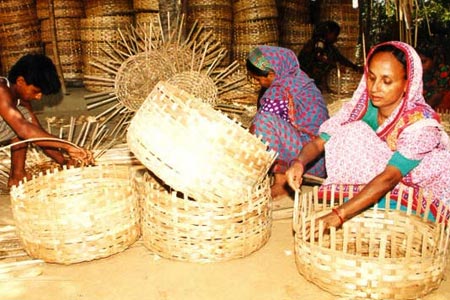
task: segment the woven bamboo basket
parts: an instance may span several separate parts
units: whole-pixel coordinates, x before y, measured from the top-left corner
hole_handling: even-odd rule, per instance
[[[224,5],[214,4],[213,5],[203,4],[196,3],[196,4],[189,2],[187,9],[189,14],[187,15],[188,19],[203,19],[208,20],[212,18],[216,20],[226,20],[233,21],[233,12],[232,7],[230,2]]]
[[[55,25],[56,31],[57,41],[67,41],[76,40],[81,41],[80,26],[80,18],[56,18],[55,21]],[[52,29],[50,19],[45,19],[40,22],[41,34],[42,42],[47,43],[52,42]]]
[[[186,71],[184,72],[178,73],[173,76],[167,80],[167,84],[168,83],[174,86],[191,94],[195,97],[200,99],[204,102],[213,105],[217,104],[218,100],[218,88],[214,82],[211,77],[203,73],[195,71]]]
[[[114,83],[115,75],[108,71],[104,70],[92,65],[91,62],[94,62],[96,60],[100,60],[107,61],[111,59],[111,55],[115,55],[113,50],[108,43],[104,42],[83,42],[83,40],[81,44],[82,50],[82,59],[83,63],[82,67],[83,77],[83,82],[84,86],[88,91],[95,92],[102,92],[107,90],[111,90],[111,85]],[[95,78],[102,78],[102,80],[91,79],[91,75]]]
[[[141,163],[153,172],[167,184],[200,202],[209,202],[215,199],[221,200],[238,201],[264,179],[276,156],[275,152],[268,149],[267,145],[262,142],[260,138],[253,135],[235,122],[192,95],[165,82],[160,82],[155,87],[133,118],[128,129],[127,140],[130,149]]]
[[[75,0],[53,0],[54,18],[83,18],[85,17],[83,1]],[[37,15],[40,20],[49,18],[49,0],[36,0]]]
[[[450,232],[445,224],[428,221],[428,208],[422,217],[411,210],[412,198],[409,199],[408,209],[405,213],[399,209],[385,209],[371,208],[345,222],[341,229],[331,227],[329,232],[322,233],[315,239],[306,234],[305,226],[323,226],[315,224],[317,218],[331,211],[335,204],[342,203],[343,197],[332,198],[327,201],[319,200],[317,190],[301,196],[301,201],[297,197],[294,209],[295,253],[297,268],[300,274],[321,288],[335,295],[349,299],[419,299],[438,287],[443,279],[446,265]],[[389,193],[385,198],[390,199]],[[429,205],[430,201],[424,199]]]
[[[309,9],[309,0],[278,0],[277,3],[278,12],[278,16],[280,21],[280,25],[283,26],[284,22],[297,21],[301,23],[306,24],[310,22]]]
[[[362,76],[362,73],[357,72],[350,68],[346,67],[347,68],[338,68],[340,69],[335,68],[331,70],[327,78],[329,87],[336,93],[343,96],[351,96],[357,88],[359,83]]]
[[[18,22],[22,22],[37,19],[37,11],[35,5],[34,0],[5,0],[0,2],[0,24],[10,24]]]
[[[133,0],[133,7],[136,12],[147,11],[158,11],[159,9],[159,1],[157,0]]]
[[[117,95],[119,102],[132,111],[137,111],[158,82],[170,78],[176,73],[171,59],[166,52],[154,50],[140,53],[130,57],[122,63],[115,77],[115,94]]]
[[[118,28],[126,28],[133,23],[133,17],[126,15],[117,15],[113,16],[105,16],[91,17],[80,19],[81,40],[84,42],[91,42],[96,41],[100,42],[113,41],[117,41],[121,39],[120,32],[119,34]]]
[[[86,17],[114,16],[119,15],[127,15],[133,13],[133,2],[129,0],[90,0],[85,2],[85,11]]]
[[[234,23],[233,27],[234,41],[235,44],[257,44],[278,43],[278,25],[276,19],[272,18],[272,19],[255,20],[237,23]]]
[[[220,201],[200,202],[186,196],[174,190],[160,182],[153,176],[146,172],[138,184],[134,185],[136,193],[140,196],[141,206],[142,236],[145,247],[162,257],[175,260],[199,263],[206,263],[226,261],[247,256],[264,246],[270,237],[272,222],[272,213],[269,182],[268,178],[252,189],[250,193],[240,198],[237,204],[234,198],[230,201]]]
[[[245,71],[245,63],[249,53],[256,47],[261,45],[260,43],[248,44],[244,44],[234,43],[232,47],[233,59],[233,60],[237,60],[244,68],[243,71]],[[269,43],[265,43],[265,45],[273,46],[277,46],[280,44],[277,42],[267,42]]]
[[[11,200],[13,214],[20,239],[29,255],[35,258],[39,258],[47,262],[66,264],[88,261],[109,256],[127,249],[138,238],[140,231],[138,203],[131,190],[129,166],[107,165],[56,170],[42,174],[11,189]]]
[[[135,22],[138,26],[141,24],[153,24],[154,28],[158,28],[159,24],[159,13],[155,12],[136,12],[135,15]]]
[[[64,41],[58,42],[59,57],[63,74],[65,80],[76,80],[78,81],[83,79],[83,73],[82,46],[81,41],[74,40],[72,41]],[[57,61],[56,60],[53,54],[53,47],[51,43],[47,43],[49,44],[45,44],[45,54],[49,56],[53,61]]]
[[[233,16],[235,22],[240,22],[254,20],[260,20],[274,18],[278,18],[278,12],[276,2],[275,0],[233,0]]]
[[[24,55],[30,53],[42,53],[43,49],[41,43],[41,39],[39,21],[37,19],[31,20],[19,21],[15,23],[4,23],[0,24],[0,39],[1,47],[0,51],[2,74],[6,74],[15,62]]]

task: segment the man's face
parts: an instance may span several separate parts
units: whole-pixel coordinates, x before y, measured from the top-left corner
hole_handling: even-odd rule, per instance
[[[24,78],[22,77],[18,77],[17,82],[16,80],[18,94],[21,100],[26,101],[41,100],[42,98],[42,94],[41,89],[31,84],[27,84]]]

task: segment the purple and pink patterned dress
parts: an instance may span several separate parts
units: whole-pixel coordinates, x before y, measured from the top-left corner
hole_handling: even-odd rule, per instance
[[[273,173],[283,173],[287,170],[289,162],[297,157],[303,146],[317,136],[320,125],[329,117],[326,105],[321,93],[312,80],[304,72],[300,70],[298,61],[294,52],[288,49],[274,46],[260,46],[248,55],[254,58],[255,53],[262,55],[264,60],[275,73],[276,77],[270,86],[259,99],[259,108],[250,128],[251,132],[262,137],[263,141],[267,142],[270,148],[277,152],[278,156],[272,169]],[[306,172],[316,176],[325,177],[325,170],[324,159],[323,157],[307,167]]]
[[[386,42],[402,50],[406,54],[407,62],[408,86],[403,100],[387,120],[376,129],[368,125],[368,115],[370,110],[376,109],[371,104],[368,94],[366,82],[367,69],[351,100],[345,104],[339,112],[323,124],[320,129],[321,137],[325,134],[328,138],[325,147],[325,152],[327,168],[327,178],[321,190],[331,184],[342,184],[346,195],[350,186],[354,186],[355,193],[377,175],[381,173],[388,164],[395,165],[396,157],[404,157],[408,161],[414,161],[418,164],[406,173],[400,183],[414,188],[414,199],[413,210],[423,209],[426,203],[418,203],[419,195],[419,190],[433,197],[431,212],[435,218],[442,211],[449,211],[443,208],[450,206],[450,163],[449,138],[441,126],[438,116],[425,101],[422,92],[422,67],[420,59],[415,51],[410,45],[400,42]],[[391,192],[393,200],[400,188],[400,184]],[[408,196],[406,192],[401,202],[404,206]],[[369,59],[373,50],[368,55]]]

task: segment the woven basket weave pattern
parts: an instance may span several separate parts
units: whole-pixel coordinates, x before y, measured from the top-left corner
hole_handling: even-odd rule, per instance
[[[149,95],[132,120],[128,130],[127,139],[130,149],[143,164],[173,188],[194,198],[198,201],[211,201],[211,199],[234,199],[238,202],[240,196],[245,194],[264,179],[277,153],[268,150],[258,137],[254,136],[235,122],[192,95],[166,83],[160,82]]]
[[[332,227],[328,233],[319,234],[318,238],[310,239],[305,230],[307,224],[317,226],[315,219],[331,211],[335,204],[342,203],[343,198],[336,199],[332,198],[322,202],[317,196],[317,191],[302,195],[301,201],[295,203],[294,216],[295,246],[297,269],[304,277],[330,293],[349,299],[416,299],[424,296],[438,287],[442,280],[447,260],[449,236],[449,231],[444,224],[439,224],[429,221],[426,215],[422,217],[395,209],[382,209],[372,208],[345,222],[342,228],[336,229]]]
[[[246,197],[242,197],[240,203],[222,201],[200,202],[186,198],[181,194],[158,182],[151,175],[144,176],[143,184],[136,185],[138,194],[142,196],[141,202],[142,212],[142,230],[144,245],[153,252],[163,257],[176,260],[204,263],[223,261],[244,257],[256,251],[266,244],[270,236],[272,223],[270,191],[268,178],[255,188]]]
[[[129,166],[124,166],[107,165],[101,166],[68,169],[60,171],[48,172],[20,185],[12,190],[11,194],[12,208],[19,236],[26,250],[30,256],[49,262],[68,264],[110,256],[126,249],[138,238],[140,230],[139,221],[138,203],[131,190]]]

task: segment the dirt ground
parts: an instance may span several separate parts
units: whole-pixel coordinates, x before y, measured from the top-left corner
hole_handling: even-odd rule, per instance
[[[70,265],[44,264],[41,269],[42,275],[24,275],[0,280],[0,300],[132,300],[143,299],[166,300],[294,300],[318,299],[322,300],[341,299],[322,290],[312,283],[307,281],[298,273],[295,262],[293,237],[290,218],[273,222],[272,234],[267,244],[254,253],[246,257],[225,262],[203,264],[180,262],[162,258],[152,253],[139,241],[123,252],[98,260]],[[439,289],[426,296],[423,300],[450,300],[449,267],[446,274],[447,279],[443,281]],[[9,194],[0,196],[0,224],[14,224],[10,209]],[[275,204],[275,208],[292,206],[292,199],[286,197]]]
[[[203,264],[180,262],[161,258],[144,247],[142,241],[138,241],[125,251],[103,259],[70,265],[44,264],[41,268],[42,274],[20,274],[6,278],[0,277],[0,300],[135,300],[139,299],[172,300],[277,300],[341,299],[322,290],[312,283],[304,279],[297,271],[294,254],[294,242],[290,218],[274,221],[270,239],[261,249],[246,257],[226,262]],[[446,278],[438,289],[423,298],[425,300],[450,300],[450,268],[446,267]],[[10,196],[4,192],[0,197],[0,225],[14,224],[10,206]],[[293,203],[292,198],[286,197],[274,204],[275,209],[292,207]],[[80,93],[74,93],[63,100],[67,103],[79,101]],[[65,107],[72,107],[69,103]]]

